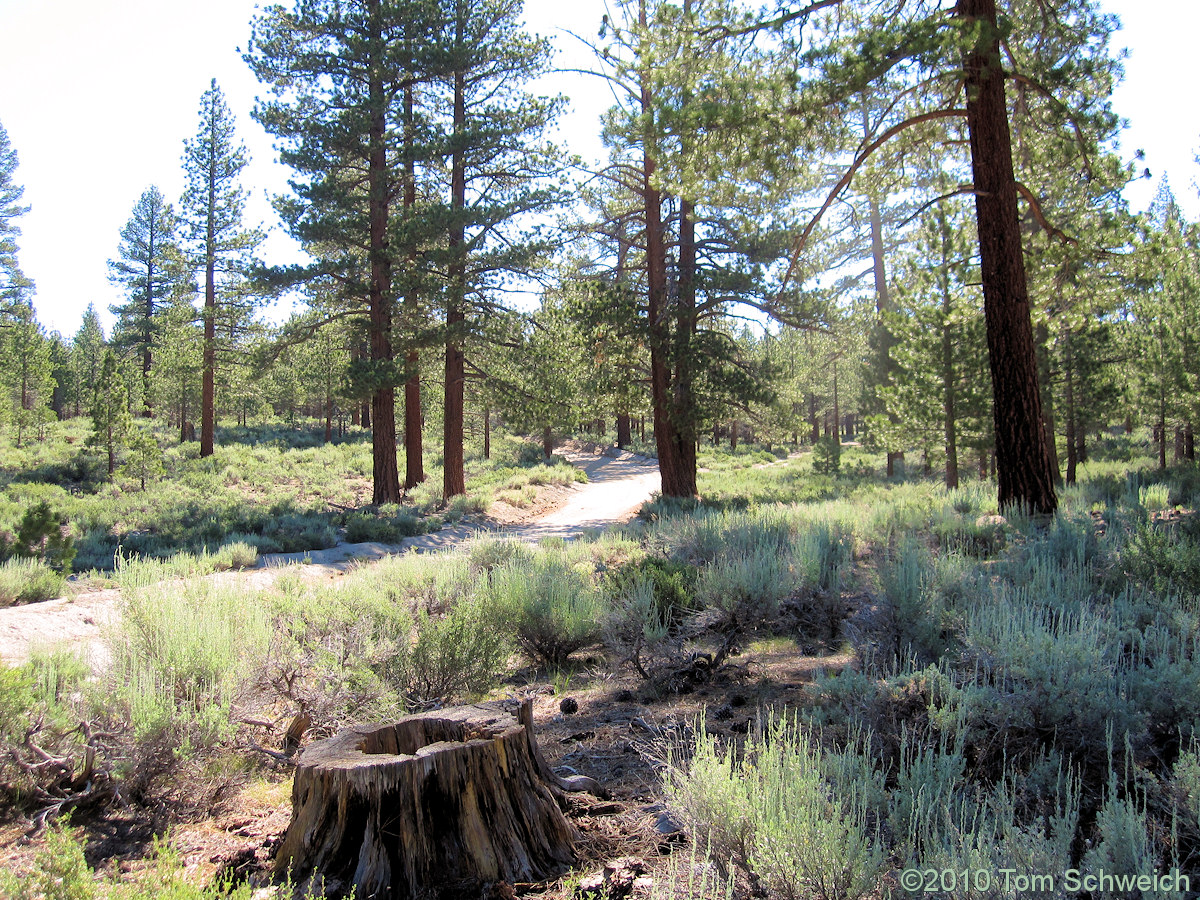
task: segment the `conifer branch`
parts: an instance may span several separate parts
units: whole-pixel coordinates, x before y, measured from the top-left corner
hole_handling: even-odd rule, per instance
[[[799,257],[811,234],[824,215],[841,194],[849,185],[853,177],[858,170],[877,149],[893,137],[908,128],[936,119],[966,116],[966,108],[952,108],[927,112],[907,119],[891,127],[859,153],[830,193],[821,207],[809,222],[793,244],[791,259],[780,285],[778,296],[782,295],[799,262]]]
[[[1062,231],[1050,225],[1044,214],[1040,202],[1028,187],[1018,181],[1016,185],[1017,190],[1028,202],[1035,218],[1040,226],[1052,237],[1057,238],[1063,245],[1072,244],[1078,244],[1077,240],[1068,236]]]

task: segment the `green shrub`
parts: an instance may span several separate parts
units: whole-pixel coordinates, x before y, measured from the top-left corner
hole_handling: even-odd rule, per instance
[[[678,630],[670,624],[656,595],[654,583],[649,578],[633,578],[618,594],[610,594],[608,611],[602,619],[602,631],[606,645],[616,656],[620,662],[628,662],[642,678],[652,679],[656,661],[670,666],[675,660],[665,658],[664,647]]]
[[[0,548],[5,555],[13,555],[20,558],[35,559],[60,572],[69,572],[75,553],[74,542],[67,530],[62,516],[53,511],[49,503],[44,500],[26,509],[18,525],[15,540]]]
[[[1177,499],[1179,492],[1177,487],[1172,492],[1172,485],[1161,483],[1141,487],[1138,492],[1138,504],[1151,513],[1169,508]]]
[[[393,544],[398,543],[405,538],[421,534],[427,530],[427,522],[410,510],[402,510],[397,507],[382,507],[378,512],[356,512],[348,514],[344,520],[346,541],[352,543],[372,541]]]
[[[660,547],[666,556],[693,565],[702,565],[724,557],[732,558],[767,550],[784,556],[789,550],[795,529],[794,510],[785,507],[773,506],[746,512],[721,512],[706,510],[690,516],[679,516],[658,521],[648,534],[648,542],[653,546]]]
[[[1030,557],[1060,567],[1077,567],[1081,569],[1100,559],[1100,546],[1097,538],[1095,525],[1090,515],[1058,514],[1048,529],[1042,532],[1034,539],[1028,540],[1027,551]]]
[[[1039,606],[1027,591],[1002,592],[990,603],[979,603],[967,612],[962,637],[963,690],[958,711],[973,744],[994,746],[997,756],[978,753],[977,765],[1001,766],[1003,754],[1010,762],[1025,763],[1040,751],[1047,740],[1090,776],[1106,770],[1105,734],[1130,735],[1135,742],[1144,740],[1148,718],[1125,687],[1120,672],[1124,649],[1100,610],[1082,604],[1077,612],[1057,611]]]
[[[637,513],[638,519],[647,522],[655,522],[693,512],[700,508],[700,501],[694,497],[681,498],[664,496],[656,491],[650,498],[642,504]]]
[[[230,711],[242,684],[267,650],[271,629],[269,612],[256,592],[199,580],[127,587],[123,584],[121,621],[110,642],[114,656],[108,676],[113,695],[126,706],[128,720],[138,741],[169,733],[183,748],[211,745],[231,732]]]
[[[267,522],[262,529],[262,535],[271,539],[278,548],[278,552],[290,553],[316,549],[325,549],[335,546],[338,541],[336,532],[326,516],[313,513],[289,513]]]
[[[934,523],[933,532],[942,547],[948,550],[984,558],[991,557],[1004,548],[1007,542],[1008,531],[1007,522],[1000,516],[984,516],[973,519],[943,518]]]
[[[793,541],[791,558],[796,570],[797,585],[802,589],[827,591],[836,595],[840,590],[842,573],[850,568],[853,560],[853,536],[844,533],[836,526],[826,522],[820,522],[800,531]]]
[[[78,831],[62,823],[54,823],[46,833],[46,846],[36,854],[34,869],[30,876],[22,878],[6,873],[0,873],[0,894],[13,900],[92,900],[101,896],[99,888],[85,859],[82,838]]]
[[[258,548],[247,542],[236,540],[222,545],[212,557],[212,565],[214,571],[240,570],[252,567],[256,564],[258,557]]]
[[[1080,868],[1082,872],[1097,876],[1102,872],[1122,876],[1156,873],[1162,871],[1164,861],[1160,858],[1150,834],[1145,797],[1130,796],[1118,793],[1115,773],[1110,779],[1107,796],[1097,815],[1096,824],[1097,839],[1084,855]],[[1133,896],[1173,896],[1159,892],[1139,894],[1131,890],[1102,890],[1093,893],[1094,897],[1117,900]]]
[[[83,740],[78,725],[91,715],[87,683],[92,671],[74,652],[61,650],[35,651],[26,663],[10,668],[0,663],[0,801],[8,801],[19,807],[47,796],[47,792],[61,790],[62,770],[54,766],[46,766],[47,757],[63,760],[76,772],[83,768]]]
[[[444,615],[435,617],[423,610],[418,613],[415,624],[415,638],[410,646],[402,649],[386,668],[392,682],[408,701],[418,703],[437,701],[449,702],[485,691],[491,686],[497,673],[502,670],[509,653],[507,639],[497,623],[497,617],[489,605],[477,600],[467,600],[457,604]]]
[[[841,465],[841,447],[840,438],[834,435],[825,435],[813,446],[812,463],[813,471],[819,475],[838,475]]]
[[[600,637],[600,621],[603,610],[592,585],[559,554],[544,550],[531,564],[511,563],[492,571],[488,592],[497,612],[523,650],[535,661],[554,667],[562,666],[572,652],[596,643]]]
[[[249,900],[255,892],[249,883],[234,886],[222,878],[204,887],[192,883],[193,874],[180,855],[170,844],[169,838],[156,838],[152,847],[151,866],[140,868],[131,878],[118,875],[99,876],[88,866],[84,851],[84,839],[81,829],[73,828],[65,821],[53,822],[45,834],[45,846],[35,854],[32,874],[22,877],[0,871],[0,895],[11,900]]]
[[[734,556],[721,558],[701,570],[697,578],[695,591],[696,599],[707,608],[718,610],[728,626],[754,625],[773,618],[778,611],[780,603],[791,594],[795,584],[794,576],[786,560],[768,547]]]
[[[50,600],[61,596],[65,585],[65,576],[51,568],[48,564],[40,560],[24,558],[13,558],[0,565],[0,607]]]
[[[670,627],[676,627],[684,617],[704,607],[693,594],[696,570],[677,561],[651,555],[631,560],[609,571],[606,575],[604,589],[610,598],[624,597],[638,582],[647,582],[651,593],[653,606],[652,616]]]
[[[868,767],[858,767],[857,774],[868,777],[837,779],[834,772],[847,770],[843,759],[826,759],[808,733],[783,717],[769,722],[761,736],[749,738],[745,752],[740,757],[699,728],[689,768],[669,767],[665,789],[670,804],[687,823],[698,844],[709,846],[710,859],[721,868],[731,864],[774,895],[796,900],[815,896],[832,900],[851,900],[873,892],[887,862],[886,853],[873,833],[869,811],[873,796],[882,795],[883,779]]]
[[[930,589],[930,582],[933,576],[929,556],[914,540],[906,540],[897,553],[885,561],[882,570],[882,584],[891,609],[897,652],[911,655],[923,663],[938,659],[946,649],[949,639],[946,610],[938,593]]]
[[[519,447],[517,451],[517,463],[525,465],[534,464],[542,462],[545,458],[545,454],[541,445],[530,442],[524,442]]]
[[[509,564],[530,563],[536,556],[535,551],[525,542],[509,538],[495,537],[484,537],[472,541],[468,546],[467,555],[469,568],[472,573],[487,575],[497,568]]]
[[[1168,786],[1172,809],[1173,821],[1177,823],[1180,853],[1177,861],[1182,871],[1195,871],[1195,864],[1200,858],[1200,745],[1193,741],[1189,748],[1180,754],[1172,771]]]
[[[1121,555],[1121,560],[1128,574],[1138,581],[1159,591],[1166,591],[1172,588],[1194,596],[1200,595],[1200,541],[1182,529],[1173,531],[1156,524],[1140,523],[1128,541]]]
[[[251,675],[268,699],[280,700],[304,709],[310,715],[314,734],[328,736],[349,720],[400,715],[404,707],[396,686],[405,684],[403,665],[413,638],[412,604],[379,590],[371,569],[345,577],[336,587],[278,580],[275,588],[284,588],[272,603],[273,625],[266,654]]]

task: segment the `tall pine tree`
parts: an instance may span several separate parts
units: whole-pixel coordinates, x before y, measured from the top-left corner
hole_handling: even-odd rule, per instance
[[[239,295],[233,283],[243,275],[249,262],[248,258],[262,240],[262,232],[243,226],[245,194],[239,183],[240,174],[248,162],[244,146],[236,139],[234,119],[214,78],[209,89],[202,97],[199,112],[200,124],[196,136],[185,144],[184,162],[187,184],[183,198],[184,220],[194,262],[204,272],[203,345],[200,456],[213,454],[215,435],[215,380],[217,363],[218,286],[223,294]]]
[[[157,317],[161,307],[184,276],[184,263],[177,240],[178,221],[172,208],[157,187],[151,186],[141,196],[135,205],[131,217],[121,233],[118,259],[109,261],[111,280],[126,289],[127,301],[109,307],[118,317],[111,342],[117,350],[134,352],[141,359],[141,380],[142,414],[149,418],[153,415],[151,378],[156,340]]]
[[[411,87],[446,74],[441,64],[440,5],[432,0],[299,0],[291,11],[274,5],[257,18],[246,61],[272,93],[257,106],[254,117],[279,140],[280,160],[297,171],[291,195],[276,202],[291,232],[319,261],[303,270],[290,273],[293,281],[323,280],[328,285],[318,293],[338,299],[330,318],[351,317],[366,324],[368,357],[355,368],[359,387],[370,395],[374,504],[398,503],[402,495],[397,464],[395,388],[406,376],[395,364],[396,337],[393,323],[397,294],[393,275],[408,264],[413,250],[428,239],[416,229],[393,233],[394,211],[410,176],[411,147],[393,137],[406,134],[405,101]]]
[[[463,433],[467,338],[497,305],[496,294],[506,276],[529,270],[548,247],[538,228],[521,223],[521,217],[544,210],[558,198],[545,180],[560,167],[555,149],[546,143],[545,134],[560,103],[524,93],[525,83],[546,71],[549,60],[549,44],[519,31],[520,0],[451,0],[446,7],[451,69],[444,88],[451,113],[448,121],[450,170],[445,305],[444,497],[465,492]]]
[[[22,298],[32,289],[32,283],[21,270],[17,259],[18,247],[16,239],[21,232],[15,221],[30,208],[19,204],[25,189],[14,180],[19,160],[16,151],[12,148],[6,131],[0,123],[0,304],[6,305]]]

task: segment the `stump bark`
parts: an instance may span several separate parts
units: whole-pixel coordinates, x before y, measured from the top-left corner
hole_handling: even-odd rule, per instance
[[[356,726],[308,747],[300,755],[295,773],[292,820],[276,859],[276,874],[290,873],[293,883],[323,879],[326,894],[348,893],[352,887],[358,900],[414,900],[463,894],[491,881],[530,882],[556,876],[574,861],[575,830],[557,804],[554,785],[533,739],[530,711],[499,703],[451,708],[408,716],[393,724]]]

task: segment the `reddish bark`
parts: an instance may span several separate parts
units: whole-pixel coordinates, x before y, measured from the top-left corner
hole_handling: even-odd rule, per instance
[[[387,363],[393,359],[391,336],[391,260],[387,251],[388,243],[389,193],[387,181],[386,134],[386,101],[380,72],[368,85],[370,115],[368,173],[369,254],[370,262],[369,307],[370,353],[372,362]],[[401,489],[398,477],[394,387],[387,385],[375,389],[371,399],[373,470],[373,504],[378,505],[401,502]],[[383,41],[379,0],[369,0],[372,43],[382,52]]]
[[[688,467],[686,454],[681,453],[683,442],[679,430],[680,424],[672,414],[673,407],[668,333],[666,245],[661,193],[652,185],[656,165],[653,155],[653,133],[648,125],[643,148],[643,198],[645,209],[648,310],[653,425],[661,479],[661,488],[663,496],[686,497],[695,495],[694,439],[691,443],[692,465]],[[653,112],[648,73],[644,73],[641,85],[641,105],[648,117]],[[640,23],[644,28],[647,22],[646,5],[644,1],[640,5]]]
[[[450,293],[448,298],[444,396],[444,477],[443,492],[446,499],[465,492],[464,453],[464,402],[465,368],[461,342],[465,316],[463,305],[465,301],[465,232],[461,212],[465,206],[465,152],[457,143],[452,159],[451,184],[451,205],[455,215],[449,238],[451,261],[449,268]],[[461,70],[454,74],[453,125],[456,134],[465,127],[465,75]],[[460,18],[458,38],[462,41],[462,23]]]
[[[993,381],[996,465],[1001,509],[1020,504],[1043,515],[1055,512],[1057,503],[1044,432],[1017,202],[1017,195],[1000,51],[995,0],[959,0],[956,13],[966,21],[982,24],[982,33],[965,57],[964,72],[981,261],[990,367]]]
[[[423,482],[426,477],[423,466],[423,446],[420,375],[419,370],[420,358],[417,349],[411,349],[406,356],[406,369],[409,373],[404,388],[404,413],[405,417],[404,440],[406,459],[406,471],[404,485],[406,491]],[[416,204],[416,177],[413,150],[413,90],[410,84],[405,91],[405,142],[407,159],[403,203],[404,208],[408,213]],[[406,305],[414,326],[419,312],[415,287],[410,286]],[[409,255],[410,268],[415,267],[416,257],[415,251]]]
[[[632,442],[631,425],[631,419],[628,413],[618,414],[616,422],[617,432],[616,442],[618,447],[623,448],[629,447]]]

